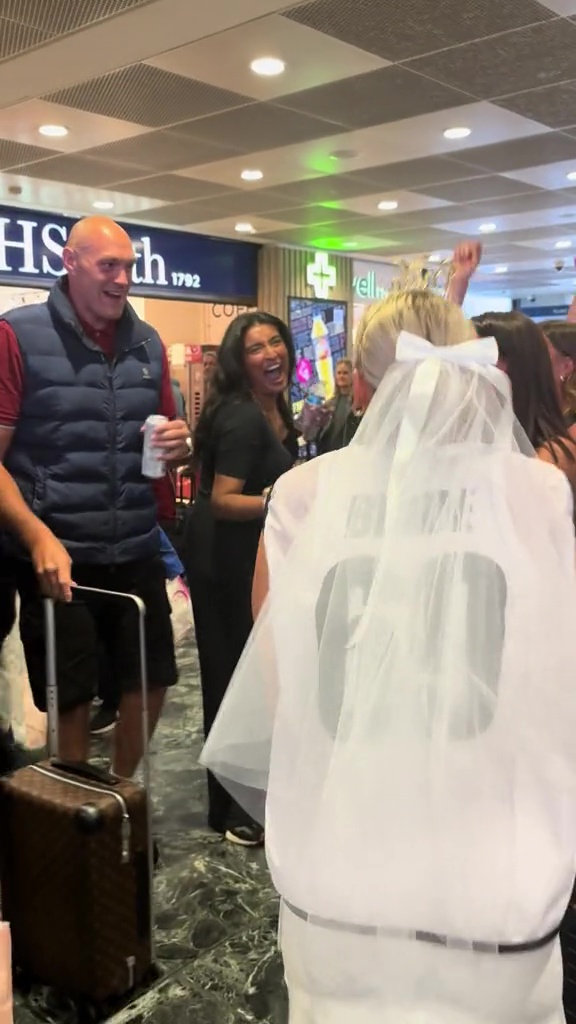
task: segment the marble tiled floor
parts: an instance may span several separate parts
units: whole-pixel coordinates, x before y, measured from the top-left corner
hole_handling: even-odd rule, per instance
[[[158,982],[108,1019],[116,1024],[285,1024],[287,1018],[287,1002],[276,941],[278,905],[261,852],[246,851],[230,846],[205,828],[205,775],[196,763],[201,744],[201,710],[195,647],[190,643],[180,654],[181,680],[171,695],[154,742],[152,761],[154,809],[154,832],[159,842],[162,862],[156,878],[156,928],[157,958],[163,974]],[[54,993],[36,989],[24,997],[16,994],[15,1024],[76,1024],[75,1008]]]

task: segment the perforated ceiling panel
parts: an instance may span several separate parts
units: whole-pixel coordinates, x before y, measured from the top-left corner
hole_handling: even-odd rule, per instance
[[[22,164],[31,163],[52,156],[57,156],[56,151],[44,148],[28,145],[13,141],[4,139],[0,139],[0,170],[4,170],[18,166]]]
[[[156,0],[0,0],[0,59],[22,53],[44,42],[58,38],[69,33],[155,1]]]
[[[135,64],[44,97],[53,102],[88,112],[152,127],[159,127],[212,114],[250,102],[247,97],[143,64]]]
[[[175,203],[190,200],[194,200],[221,194],[231,191],[223,186],[179,176],[175,174],[163,174],[134,180],[115,186],[116,191],[163,201]]]
[[[392,61],[401,61],[410,57],[435,51],[551,19],[554,15],[550,10],[534,0],[479,0],[473,3],[464,3],[460,0],[444,0],[440,3],[432,3],[427,0],[313,0],[284,13],[290,19],[354,45]]]
[[[101,21],[134,8],[153,2],[155,0],[75,0],[71,2],[67,0],[0,0],[0,15],[10,20],[58,35]]]
[[[252,241],[291,244],[384,259],[434,251],[448,257],[455,241],[475,236],[485,243],[481,282],[506,284],[501,264],[509,265],[510,277],[542,251],[542,279],[554,278],[554,243],[559,239],[570,257],[576,245],[576,0],[269,0],[215,0],[205,5],[189,0],[0,0],[0,57],[4,88],[0,90],[0,202],[80,214],[93,208],[109,209],[117,219],[195,229],[237,239],[239,222],[253,224]],[[251,60],[265,54],[281,56],[286,70],[272,79],[259,78],[250,71]],[[572,259],[566,259],[565,289],[576,289]],[[59,134],[39,133],[44,125],[61,125]]]
[[[50,38],[50,33],[30,26],[20,24],[0,16],[0,59],[4,59],[23,52],[37,45]]]
[[[147,132],[132,138],[111,143],[85,151],[91,157],[123,163],[131,163],[151,171],[170,171],[193,165],[195,162],[206,162],[224,158],[235,151],[209,143],[194,142],[189,138],[172,131],[160,131]]]

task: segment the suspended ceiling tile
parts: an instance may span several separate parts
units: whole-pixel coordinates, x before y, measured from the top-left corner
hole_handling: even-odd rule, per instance
[[[498,105],[535,120],[555,129],[573,126],[576,110],[576,81],[568,81],[563,83],[530,90],[503,98],[497,101]]]
[[[315,204],[319,204],[361,195],[366,191],[366,185],[350,179],[346,176],[326,175],[317,178],[283,184],[276,190],[275,194],[280,193],[285,196],[298,201],[298,205],[305,201]],[[258,195],[265,195],[268,190],[274,194],[274,190],[260,189]]]
[[[573,266],[574,258],[576,251],[576,223],[572,223],[564,229],[560,229],[553,234],[544,238],[540,238],[536,240],[519,242],[518,246],[522,248],[531,249],[537,249],[542,252],[549,253],[560,259],[568,260]],[[558,240],[565,240],[571,242],[571,248],[559,250],[555,248]],[[574,215],[574,221],[576,222],[576,209]]]
[[[242,190],[231,190],[217,198],[217,203],[221,216],[236,216],[240,219],[247,220],[250,215],[275,215],[278,210],[286,210],[301,205],[297,200],[271,191],[261,194],[257,192],[250,194]],[[215,219],[211,217],[205,219]]]
[[[340,208],[348,210],[365,215],[380,218],[383,227],[390,217],[400,216],[404,213],[428,211],[450,204],[441,199],[402,190],[372,193],[359,197],[342,199],[338,204]],[[378,203],[387,201],[398,202],[397,211],[378,210]]]
[[[353,130],[384,124],[469,104],[472,98],[468,92],[455,90],[428,80],[401,67],[387,67],[349,79],[328,84],[280,99],[278,103],[288,108],[303,111],[341,124]]]
[[[213,198],[202,201],[197,200],[151,207],[147,213],[150,223],[170,225],[184,228],[195,221],[214,220],[221,219],[222,212],[217,204],[218,200]]]
[[[555,192],[540,191],[533,193],[524,193],[502,199],[492,199],[477,201],[467,207],[470,211],[470,217],[478,217],[484,221],[492,220],[495,216],[539,210],[555,209],[564,204],[563,193]]]
[[[490,235],[488,239],[492,240],[500,236],[520,231],[532,232],[538,238],[542,233],[541,228],[545,232],[549,231],[549,225],[558,225],[558,232],[562,231],[561,219],[566,215],[571,218],[573,212],[576,217],[576,206],[567,205],[541,210],[530,209],[524,212],[511,214],[503,214],[492,219],[496,226],[496,232]],[[479,228],[481,224],[487,222],[486,217],[479,217],[472,220],[459,220],[443,225],[443,227],[456,233],[482,238]]]
[[[8,59],[31,49],[49,39],[52,33],[48,29],[43,30],[25,25],[0,16],[0,60]]]
[[[254,104],[200,119],[186,127],[192,138],[219,144],[223,143],[245,154],[255,150],[286,146],[323,138],[343,131],[342,125],[310,116],[303,112],[297,112],[271,104]],[[182,125],[177,130],[182,131]]]
[[[70,153],[136,136],[146,131],[142,126],[76,110],[39,99],[33,99],[11,107],[0,109],[0,135],[25,144],[63,153]],[[38,130],[41,125],[60,125],[68,129],[68,135],[62,138],[52,138],[40,135]]]
[[[121,194],[116,191],[104,191],[97,189],[32,178],[11,174],[0,174],[0,202],[18,207],[79,216],[95,212],[93,203],[99,201],[112,202],[111,215],[119,217],[143,212],[153,205],[152,200],[128,194]],[[19,194],[15,195],[7,189],[19,189]]]
[[[539,86],[558,83],[576,78],[576,25],[564,20],[557,19],[513,32],[495,36],[489,42],[479,41],[410,61],[407,66],[414,71],[456,89],[467,90],[479,98],[488,99],[505,96],[533,88],[536,81]]]
[[[254,229],[254,234],[239,233],[235,230],[236,218],[229,217],[206,221],[191,221],[187,227],[197,233],[205,235],[214,235],[242,240],[256,241],[276,230],[285,228],[285,223],[269,218],[251,216],[249,222]]]
[[[46,96],[47,100],[74,108],[151,127],[163,127],[177,122],[203,117],[247,103],[249,98],[141,63],[129,66]]]
[[[560,133],[549,132],[522,138],[514,139],[470,149],[466,152],[460,152],[454,159],[466,164],[466,166],[502,174],[519,169],[533,167],[565,160],[576,159],[576,140]]]
[[[51,35],[60,36],[74,31],[148,4],[152,0],[84,0],[80,2],[72,3],[68,0],[2,0],[0,7],[0,14],[20,24],[36,28],[42,31],[49,31]]]
[[[311,205],[287,209],[283,211],[274,212],[274,216],[280,220],[285,220],[292,225],[300,226],[335,225],[355,219],[355,212],[349,210],[336,208],[319,204],[311,204]]]
[[[162,174],[128,181],[114,187],[118,193],[126,193],[159,201],[170,202],[179,202],[198,199],[221,194],[227,191],[223,186],[215,185],[202,181],[197,181],[174,174]]]
[[[384,66],[387,62],[354,46],[277,15],[271,15],[164,53],[150,59],[147,63],[158,68],[264,101],[360,74]],[[282,75],[275,77],[258,76],[250,70],[250,62],[261,56],[277,57],[285,62],[286,70]]]
[[[350,172],[348,176],[352,179],[368,185],[377,185],[383,189],[406,188],[421,188],[426,185],[432,185],[457,180],[470,175],[470,170],[457,163],[453,162],[450,158],[431,156],[424,158],[362,169],[357,171]]]
[[[103,146],[87,149],[84,155],[98,159],[108,160],[119,163],[129,163],[151,171],[174,171],[189,164],[192,156],[200,161],[205,161],[228,157],[234,151],[212,143],[194,141],[174,130],[159,130],[141,134],[136,137],[118,141]]]
[[[354,255],[359,251],[368,251],[374,248],[381,248],[383,244],[380,238],[367,234],[355,233],[351,236],[342,230],[328,230],[327,226],[315,228],[309,228],[303,227],[268,233],[268,238],[275,243],[281,245],[293,245],[311,249],[321,249],[336,252],[349,252]]]
[[[572,187],[567,175],[571,173],[576,174],[576,157],[572,160],[564,161],[507,172],[506,176],[512,181],[522,182],[548,190],[566,189]]]
[[[283,196],[270,194],[260,197],[256,194],[250,196],[240,190],[230,190],[224,194],[158,208],[152,211],[166,221],[185,226],[190,224],[221,219],[225,217],[235,218],[236,221],[250,221],[250,217],[271,215],[275,220],[278,215],[276,211],[298,206],[298,203]]]
[[[138,173],[139,168],[127,165],[126,166],[73,154],[63,156],[61,155],[35,163],[13,168],[14,173],[19,173],[25,176],[86,186],[97,187],[106,186],[132,178]]]
[[[242,185],[240,174],[244,168],[259,168],[264,174],[262,184],[281,188],[284,184],[329,175],[350,176],[350,172],[363,170],[385,165],[389,166],[446,155],[456,161],[453,178],[464,177],[470,169],[463,171],[459,163],[468,159],[467,151],[478,149],[478,143],[486,144],[550,132],[545,127],[487,103],[475,103],[458,109],[434,113],[400,121],[296,144],[264,149],[253,148],[250,153],[198,167],[185,168],[180,172],[231,186]],[[471,137],[457,142],[445,139],[443,133],[446,127],[461,123],[471,128]]]
[[[576,0],[540,0],[540,3],[554,13],[563,16],[567,16],[576,15]]]
[[[534,0],[506,0],[505,4],[497,0],[444,0],[440,3],[432,4],[427,0],[404,0],[403,4],[395,0],[314,0],[284,13],[289,18],[393,61],[398,61],[493,35],[495,31],[501,32],[544,21],[552,17],[552,13]]]
[[[0,170],[4,170],[24,164],[33,162],[44,158],[58,155],[57,151],[44,148],[37,146],[27,145],[20,142],[9,139],[0,138]]]
[[[430,186],[423,189],[426,195],[433,196],[451,203],[462,203],[501,198],[522,193],[528,193],[535,194],[538,190],[535,184],[527,184],[498,175],[488,175],[483,177],[476,177],[466,180]]]

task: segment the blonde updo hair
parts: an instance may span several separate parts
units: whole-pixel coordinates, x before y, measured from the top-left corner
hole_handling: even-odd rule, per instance
[[[354,348],[354,366],[371,387],[377,389],[383,377],[395,359],[396,343],[401,331],[407,331],[429,341],[433,345],[446,346],[459,344],[476,337],[474,327],[466,318],[460,307],[430,291],[423,290],[392,293],[381,301],[369,307],[364,313],[357,330]]]

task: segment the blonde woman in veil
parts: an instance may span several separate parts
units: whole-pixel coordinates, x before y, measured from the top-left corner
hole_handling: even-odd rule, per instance
[[[273,490],[253,590],[258,620],[201,758],[255,818],[265,823],[267,860],[281,900],[280,940],[290,998],[290,1024],[560,1024],[563,1020],[558,928],[571,892],[576,858],[576,691],[573,684],[573,635],[576,624],[576,579],[570,487],[560,470],[538,461],[514,418],[508,379],[496,367],[499,352],[493,339],[476,339],[460,308],[425,290],[392,295],[367,312],[357,334],[355,356],[358,396],[368,409],[352,444],[283,476]]]

